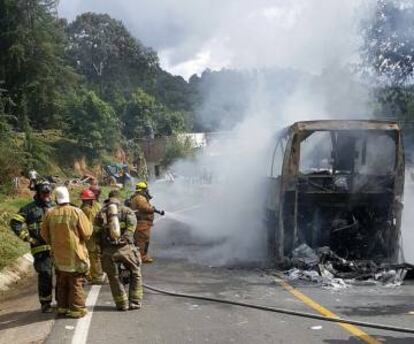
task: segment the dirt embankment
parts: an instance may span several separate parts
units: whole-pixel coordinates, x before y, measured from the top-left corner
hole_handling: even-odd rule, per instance
[[[77,174],[82,177],[85,176],[91,176],[99,179],[101,176],[101,164],[98,164],[92,167],[87,165],[86,157],[81,157],[83,158],[77,159],[75,160],[73,164],[73,168],[76,173]]]
[[[12,263],[3,268],[0,272],[0,295],[8,290],[13,289],[16,284],[22,279],[26,277],[31,272],[33,263],[33,258],[31,254],[28,253],[17,259]]]

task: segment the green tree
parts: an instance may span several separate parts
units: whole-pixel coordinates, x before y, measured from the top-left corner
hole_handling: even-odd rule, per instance
[[[123,128],[123,134],[128,139],[133,139],[146,137],[165,136],[170,136],[176,133],[184,131],[186,128],[186,124],[187,114],[183,112],[172,111],[156,101],[155,97],[148,94],[142,89],[137,89],[132,96],[130,100],[126,105],[125,110],[122,116]]]
[[[164,156],[161,162],[161,164],[165,167],[169,166],[177,160],[191,157],[194,155],[195,151],[189,139],[180,140],[177,136],[173,136],[168,142],[166,148]]]
[[[0,89],[0,191],[7,193],[12,190],[12,183],[13,177],[18,176],[23,164],[24,155],[22,151],[15,141],[14,135],[7,120],[7,116],[5,113],[5,104],[8,100],[3,96],[4,90]]]
[[[4,88],[12,101],[5,108],[6,114],[15,116],[18,120],[17,125],[21,129],[23,116],[27,115],[35,128],[47,128],[59,126],[65,95],[77,80],[76,76],[64,61],[65,36],[62,27],[62,22],[57,19],[56,12],[56,0],[0,0],[0,80],[4,80]]]
[[[78,140],[79,144],[86,147],[92,148],[97,151],[111,150],[120,139],[120,124],[112,107],[101,99],[92,91],[88,91],[85,95],[81,96],[77,103],[70,110],[70,115],[69,119],[71,123],[68,129],[68,136],[72,137]]]
[[[404,132],[406,151],[409,151],[408,147],[414,147],[414,138],[413,134],[414,128],[414,88],[412,84],[414,72],[414,4],[406,1],[398,0],[378,0],[375,5],[375,13],[373,17],[362,23],[362,29],[364,41],[362,48],[363,65],[362,70],[366,76],[370,76],[377,85],[374,89],[375,107],[375,115],[382,118],[386,117],[399,121]]]
[[[76,18],[67,28],[69,39],[67,54],[72,64],[99,93],[100,97],[106,100],[113,100],[119,93],[128,95],[138,86],[143,87],[151,83],[158,64],[157,54],[151,49],[145,47],[135,38],[131,35],[122,23],[105,14],[85,13]]]
[[[187,129],[187,125],[188,121],[187,113],[178,111],[171,111],[163,106],[160,111],[155,114],[155,118],[154,122],[155,126],[155,131],[158,136],[172,136],[178,133],[183,132]]]
[[[380,114],[385,114],[397,117],[405,117],[408,110],[412,95],[411,83],[414,70],[414,23],[412,19],[414,15],[414,5],[398,0],[378,0],[375,5],[375,11],[373,16],[362,23],[362,30],[364,41],[361,50],[361,54],[363,58],[362,70],[364,74],[374,80],[377,86],[374,92],[374,94],[378,103],[377,110]]]
[[[53,148],[34,136],[34,133],[27,116],[23,117],[24,142],[23,146],[24,158],[24,164],[25,169],[29,169],[33,168],[42,173],[47,175],[52,162],[51,157],[54,152]]]
[[[176,111],[192,112],[194,109],[196,88],[194,88],[180,76],[174,76],[167,72],[159,68],[156,74],[154,88],[149,90],[151,94],[153,94],[157,100],[170,109]]]
[[[161,110],[161,108],[156,102],[155,98],[147,93],[139,87],[132,95],[130,100],[126,104],[124,112],[122,116],[123,128],[123,135],[128,139],[132,139],[146,137],[152,137],[155,135],[154,128],[154,119],[157,112]]]
[[[375,10],[374,16],[362,24],[362,30],[364,37],[364,43],[361,50],[367,72],[372,71],[381,83],[393,86],[402,85],[413,76],[414,66],[414,60],[413,56],[414,48],[414,4],[399,0],[377,0]]]

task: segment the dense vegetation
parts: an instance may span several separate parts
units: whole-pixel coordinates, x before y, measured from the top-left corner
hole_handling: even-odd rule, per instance
[[[375,115],[379,117],[387,116],[390,118],[399,120],[404,131],[406,147],[412,150],[414,146],[414,87],[413,83],[414,61],[414,4],[396,0],[377,0],[375,15],[369,20],[362,23],[364,42],[362,50],[362,55],[364,62],[362,69],[364,76],[371,80],[376,85],[374,89],[375,107]],[[408,157],[413,163],[413,157],[409,153]]]
[[[174,77],[160,68],[157,54],[130,34],[122,23],[106,15],[87,13],[79,16],[71,24],[57,17],[55,0],[0,0],[0,157],[1,172],[0,182],[2,186],[23,168],[35,167],[45,171],[48,167],[46,157],[57,147],[49,146],[32,133],[47,130],[59,130],[66,138],[76,140],[79,151],[93,151],[98,157],[106,151],[110,151],[116,146],[131,145],[131,140],[136,141],[144,137],[170,136],[193,127],[188,83],[180,77]]]

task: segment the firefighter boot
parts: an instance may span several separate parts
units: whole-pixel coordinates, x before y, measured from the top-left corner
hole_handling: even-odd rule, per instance
[[[87,313],[87,310],[85,309],[76,309],[74,310],[69,310],[65,315],[70,318],[77,319],[84,317]]]
[[[144,246],[143,253],[141,253],[142,257],[142,262],[145,263],[151,263],[155,260],[148,254],[149,246],[149,241],[150,240],[146,241]]]
[[[151,263],[155,260],[150,256],[148,255],[144,255],[142,258],[142,262],[145,263]]]
[[[129,310],[137,310],[141,309],[142,305],[142,302],[140,301],[136,301],[138,302],[130,302],[129,306]]]
[[[44,313],[52,313],[53,310],[51,304],[49,303],[42,303],[41,306],[41,312]]]

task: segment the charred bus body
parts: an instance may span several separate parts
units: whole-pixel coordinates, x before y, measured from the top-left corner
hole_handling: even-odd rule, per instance
[[[378,121],[350,121],[324,120],[320,121],[297,122],[284,130],[277,136],[273,153],[268,179],[268,198],[266,204],[266,215],[270,248],[278,263],[290,255],[293,249],[304,243],[314,249],[328,245],[332,251],[343,258],[353,260],[371,260],[382,263],[395,263],[398,255],[404,182],[404,154],[400,130],[397,123]]]

